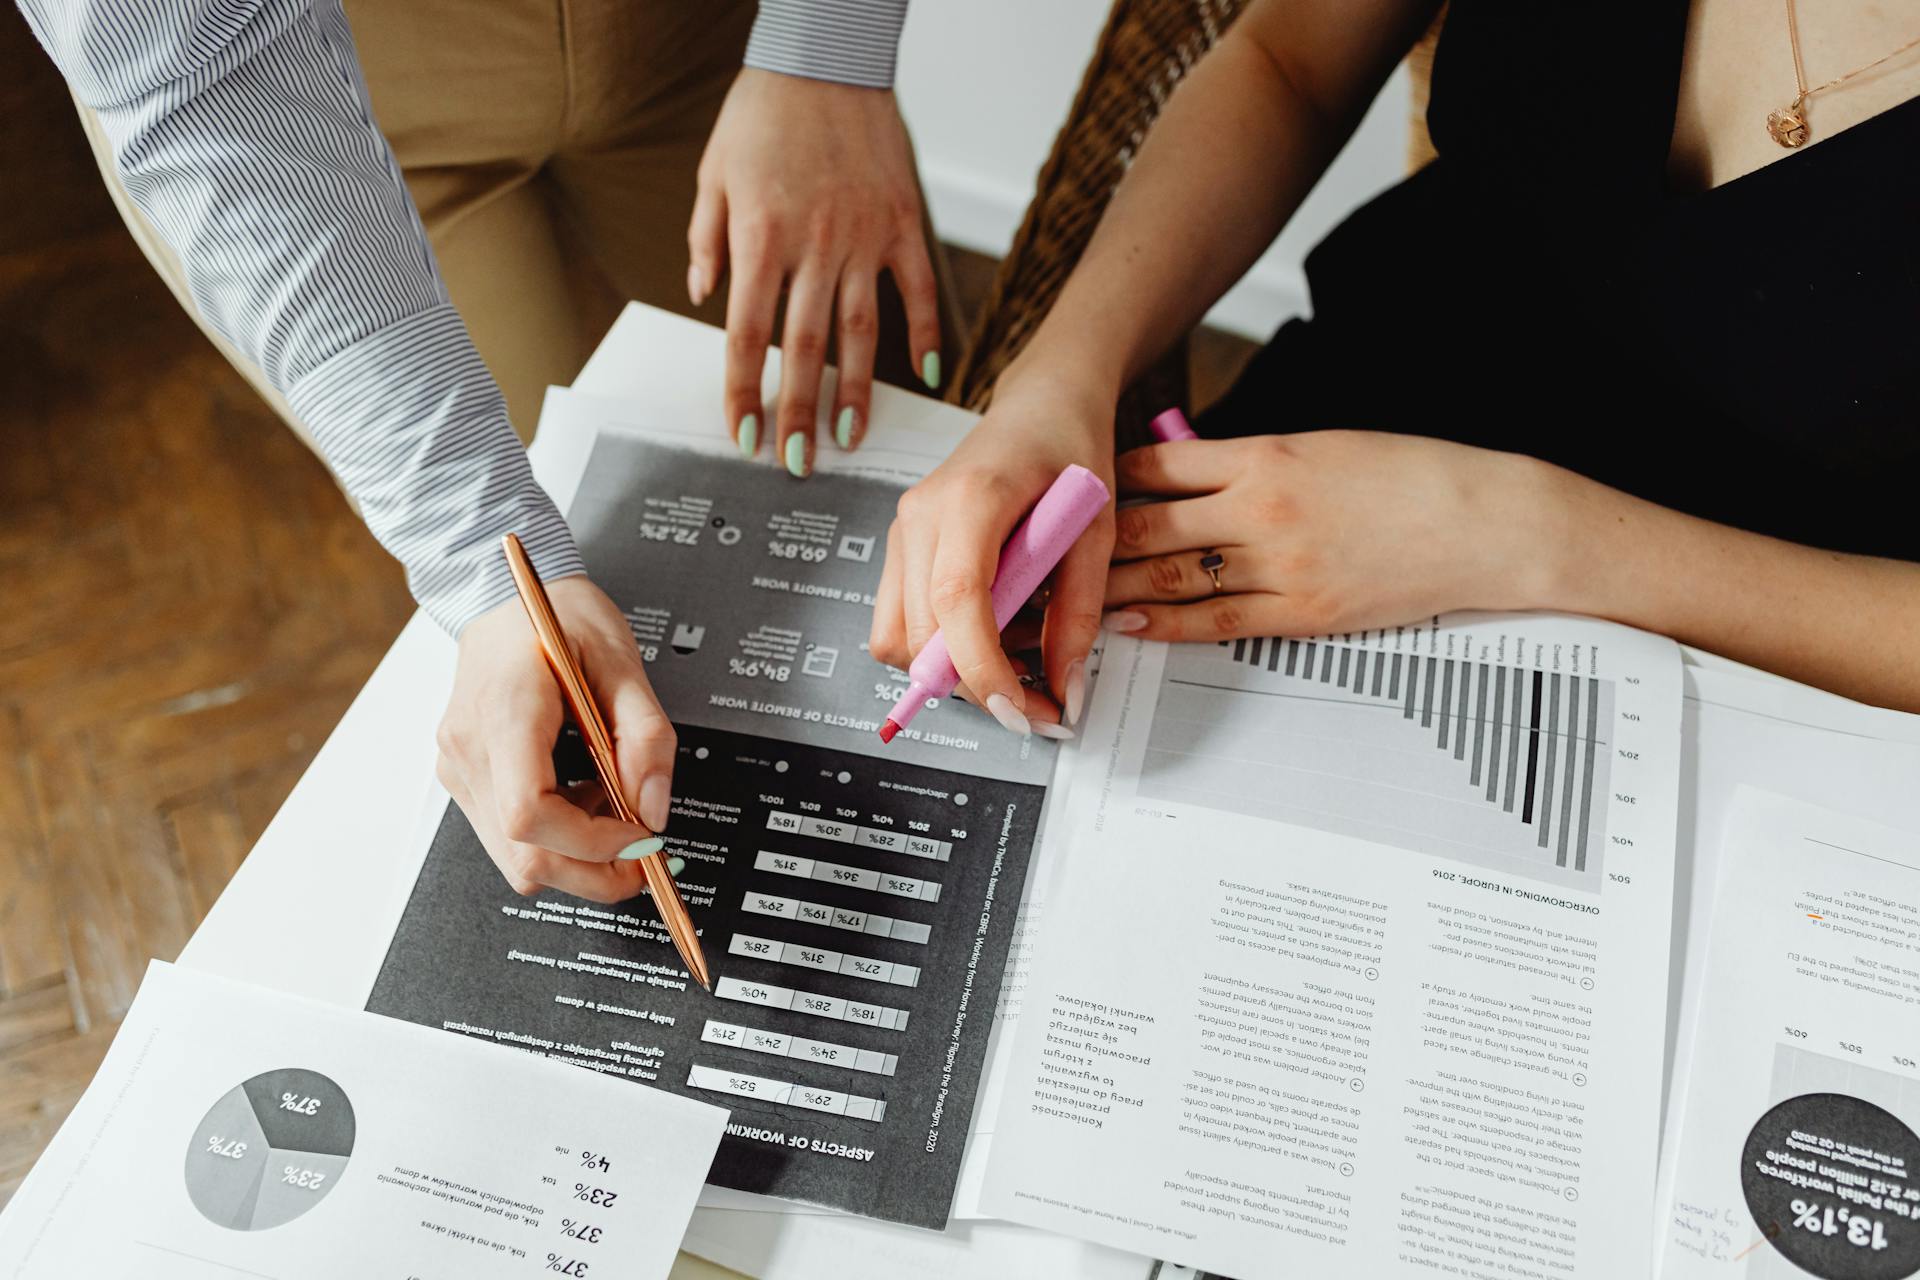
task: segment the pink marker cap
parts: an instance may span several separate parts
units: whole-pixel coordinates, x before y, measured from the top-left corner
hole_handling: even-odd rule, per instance
[[[1160,442],[1169,442],[1198,439],[1199,437],[1180,408],[1172,407],[1158,415],[1150,422],[1150,430]]]

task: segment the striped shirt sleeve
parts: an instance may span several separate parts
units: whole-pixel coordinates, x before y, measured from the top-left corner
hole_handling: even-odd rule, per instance
[[[888,89],[893,86],[898,44],[906,16],[907,0],[761,0],[744,59],[748,67],[869,88]]]
[[[469,620],[514,595],[498,538],[518,531],[544,578],[585,572],[565,520],[536,482],[496,386],[452,307],[394,157],[376,126],[339,0],[18,0],[30,24],[80,100],[98,115],[128,193],[181,260],[198,310],[284,393],[380,541],[404,564],[413,594],[432,617],[456,636]]]

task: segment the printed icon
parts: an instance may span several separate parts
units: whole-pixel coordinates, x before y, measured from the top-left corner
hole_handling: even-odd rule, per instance
[[[802,667],[803,674],[814,677],[827,678],[832,676],[837,665],[838,649],[824,646],[818,647],[809,646],[809,650],[803,660]]]
[[[716,536],[719,544],[723,546],[731,546],[739,543],[743,535],[741,528],[733,525],[724,525],[719,528]]]
[[[671,642],[671,646],[675,652],[684,655],[690,655],[698,651],[704,639],[705,630],[704,626],[695,626],[687,624],[680,624],[675,627]]]
[[[842,535],[837,552],[839,558],[865,563],[870,561],[874,549],[875,539],[870,536]]]

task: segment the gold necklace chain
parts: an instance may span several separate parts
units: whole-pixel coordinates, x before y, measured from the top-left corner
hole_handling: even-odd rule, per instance
[[[1797,26],[1795,0],[1785,0],[1788,29],[1798,92],[1797,97],[1785,107],[1769,114],[1766,124],[1770,135],[1783,147],[1794,148],[1804,145],[1811,135],[1805,105],[1809,98],[1863,74],[1920,45],[1920,35],[1875,60],[1813,88],[1807,87]]]

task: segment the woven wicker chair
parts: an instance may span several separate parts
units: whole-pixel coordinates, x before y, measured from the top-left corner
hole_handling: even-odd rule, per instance
[[[949,401],[980,412],[990,404],[996,379],[1022,350],[1056,300],[1139,147],[1180,80],[1217,42],[1250,0],[1116,0],[1075,99],[1036,182],[1036,194],[988,292],[948,392]],[[1121,449],[1147,441],[1146,422],[1170,405],[1188,406],[1188,345],[1184,338],[1142,375],[1121,399],[1116,439]],[[1439,28],[1439,18],[1409,58],[1415,73],[1414,128],[1408,151],[1411,169],[1433,158],[1425,127],[1426,78]]]
[[[997,377],[1024,347],[1059,295],[1139,146],[1180,79],[1212,48],[1248,0],[1116,0],[1071,108],[1037,180],[1035,196],[988,293],[947,396],[950,401],[978,411],[988,406]],[[1139,379],[1122,402],[1121,423],[1137,427],[1166,406],[1187,403],[1186,343],[1182,342]]]

